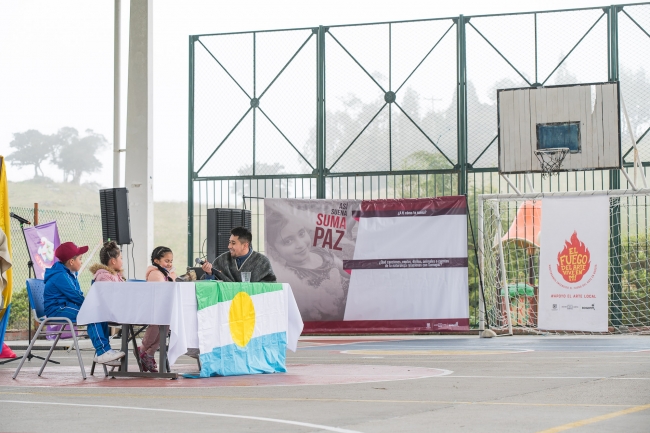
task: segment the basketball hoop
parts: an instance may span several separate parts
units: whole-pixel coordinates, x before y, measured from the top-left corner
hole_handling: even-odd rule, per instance
[[[542,172],[542,177],[546,178],[557,173],[560,169],[564,159],[569,152],[570,148],[549,148],[545,149],[541,149],[533,151],[539,161]]]

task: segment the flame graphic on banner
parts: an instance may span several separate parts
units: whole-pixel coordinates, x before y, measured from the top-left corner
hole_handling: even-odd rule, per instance
[[[566,282],[575,283],[580,281],[590,268],[590,253],[585,244],[579,240],[578,236],[575,230],[569,241],[565,241],[565,247],[558,255],[558,260],[557,269]]]

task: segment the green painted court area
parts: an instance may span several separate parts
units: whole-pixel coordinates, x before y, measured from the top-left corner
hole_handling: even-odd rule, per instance
[[[49,365],[39,379],[37,358],[28,363],[15,381],[11,379],[16,363],[0,365],[0,431],[9,432],[106,430],[109,426],[120,431],[265,432],[561,432],[647,432],[650,421],[650,335],[618,336],[520,336],[483,339],[473,336],[302,337],[298,351],[287,355],[288,373],[204,379],[106,379],[100,369],[83,382],[74,354],[58,349],[53,356],[61,365]],[[183,356],[172,369],[184,372],[196,372],[196,361]],[[84,362],[89,373],[93,351],[84,349]]]

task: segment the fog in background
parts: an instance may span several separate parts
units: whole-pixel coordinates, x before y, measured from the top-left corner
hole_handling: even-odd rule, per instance
[[[82,183],[95,182],[103,186],[112,186],[113,74],[113,0],[28,1],[17,2],[0,1],[0,103],[0,155],[9,155],[13,150],[9,146],[15,134],[34,129],[46,135],[57,134],[64,127],[75,128],[83,137],[88,129],[105,137],[107,141],[95,154],[103,167],[99,170],[76,178]],[[390,1],[240,1],[232,2],[155,0],[154,8],[154,198],[158,201],[184,201],[187,197],[187,133],[188,35],[268,29],[444,17],[462,14],[470,15],[597,6],[600,2],[580,0],[514,1],[479,1],[459,0],[454,2]],[[122,0],[122,147],[125,147],[129,0]],[[488,103],[495,83],[475,75],[467,77],[475,83],[477,98]],[[70,181],[75,177],[47,160],[41,167],[43,174],[57,182]],[[448,92],[429,97],[432,111],[446,110],[453,101],[453,93]],[[19,168],[7,165],[9,181],[30,180],[34,175],[34,167]],[[442,65],[447,72],[441,80],[454,81],[455,64]],[[328,110],[335,110],[339,101],[328,101]],[[453,53],[455,46],[446,47]]]

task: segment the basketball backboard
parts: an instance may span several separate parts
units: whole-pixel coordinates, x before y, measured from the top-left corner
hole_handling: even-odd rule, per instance
[[[620,135],[619,82],[512,89],[501,89],[497,91],[499,143],[499,172],[504,174],[511,173],[538,173],[543,171],[534,151],[552,148],[569,148],[568,152],[559,171],[595,170],[600,169],[620,169],[622,165]]]

